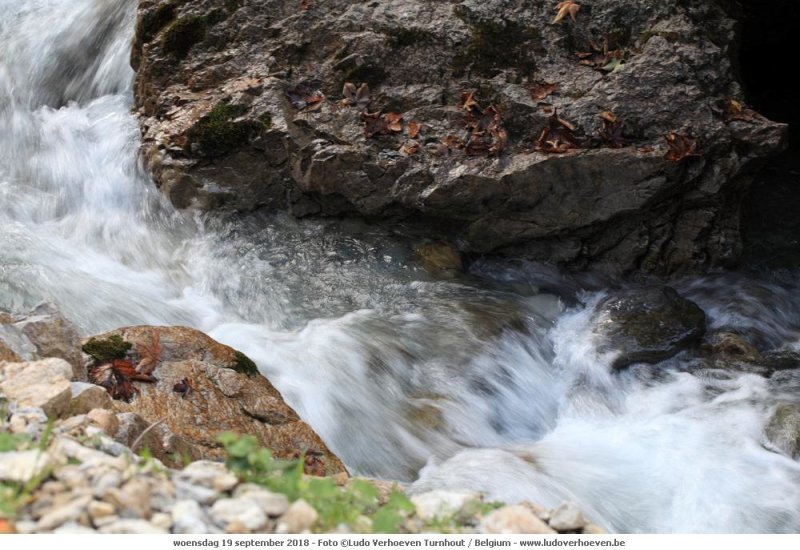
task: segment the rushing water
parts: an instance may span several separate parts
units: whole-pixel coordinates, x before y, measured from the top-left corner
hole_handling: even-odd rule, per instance
[[[478,263],[463,279],[436,282],[415,266],[404,238],[357,222],[298,222],[283,216],[252,216],[229,223],[176,212],[165,203],[136,162],[138,127],[130,112],[132,72],[127,63],[136,0],[0,0],[0,308],[23,311],[43,300],[52,301],[87,334],[129,324],[181,324],[194,326],[250,355],[296,409],[355,472],[414,482],[412,492],[433,488],[473,488],[507,501],[532,500],[549,506],[571,499],[607,529],[634,532],[797,532],[800,528],[800,464],[768,448],[762,429],[777,401],[797,401],[800,376],[769,380],[753,374],[690,373],[691,357],[612,375],[607,357],[595,351],[589,311],[604,293],[597,281],[577,280],[533,264]],[[681,290],[705,309],[714,328],[748,329],[764,348],[800,348],[800,299],[794,277],[769,281],[732,273],[681,282]]]

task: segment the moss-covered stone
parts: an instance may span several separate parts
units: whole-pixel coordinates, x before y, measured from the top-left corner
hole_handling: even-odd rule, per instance
[[[248,376],[254,376],[259,372],[256,364],[248,357],[243,353],[239,351],[236,351],[235,356],[236,364],[235,362],[234,370],[241,373],[245,374]]]
[[[405,47],[420,44],[424,44],[433,42],[435,37],[431,32],[421,28],[405,27],[385,27],[379,30],[386,35],[391,46],[396,47]]]
[[[258,121],[262,123],[265,129],[266,128],[270,128],[272,125],[272,117],[271,113],[267,112],[265,112],[258,116]]]
[[[136,37],[139,42],[149,42],[153,38],[168,24],[176,17],[178,3],[175,1],[171,1],[159,5],[156,9],[146,12],[138,19],[136,29]]]
[[[507,68],[511,68],[526,74],[534,73],[536,66],[533,52],[534,48],[532,42],[539,39],[539,33],[535,29],[523,26],[513,21],[477,21],[471,24],[471,35],[465,49],[454,57],[453,66],[455,75],[462,75],[468,69],[485,76],[494,76],[502,70]]]
[[[230,13],[224,9],[220,8],[215,8],[206,14],[205,18],[207,27],[211,27],[227,19]]]
[[[251,136],[262,130],[267,125],[261,120],[250,120],[236,121],[235,119],[247,111],[246,107],[223,102],[217,105],[191,129],[188,135],[190,150],[197,155],[205,157],[216,157],[221,156],[247,143]]]
[[[206,18],[202,16],[188,16],[179,18],[174,21],[167,27],[162,36],[161,42],[164,52],[180,59],[184,58],[192,47],[203,40],[206,34],[207,26]]]
[[[95,359],[99,363],[106,363],[118,359],[124,359],[126,355],[132,348],[132,343],[124,341],[120,335],[114,334],[105,339],[101,339],[91,338],[87,343],[82,346],[82,351]]]

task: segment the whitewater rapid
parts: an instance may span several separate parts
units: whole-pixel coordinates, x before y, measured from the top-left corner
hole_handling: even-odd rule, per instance
[[[798,402],[797,377],[782,385],[752,374],[690,375],[686,357],[613,375],[592,337],[591,309],[604,293],[598,281],[578,280],[535,264],[479,262],[461,280],[436,281],[415,266],[408,242],[379,228],[352,221],[295,221],[283,215],[252,214],[236,220],[207,219],[193,212],[176,212],[160,195],[137,162],[138,126],[130,110],[132,73],[128,63],[136,0],[0,0],[0,308],[23,312],[42,301],[53,301],[86,335],[130,324],[189,325],[245,352],[354,472],[413,482],[411,492],[435,488],[477,489],[504,501],[532,500],[551,507],[566,499],[576,502],[594,521],[614,532],[794,532],[800,531],[800,463],[770,449],[762,430],[776,402]],[[681,291],[706,309],[712,328],[747,329],[757,333],[766,347],[800,348],[800,300],[794,276],[772,281],[735,274],[720,274],[678,283]]]

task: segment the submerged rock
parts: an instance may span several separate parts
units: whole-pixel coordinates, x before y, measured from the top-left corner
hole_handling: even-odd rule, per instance
[[[143,157],[159,188],[180,208],[284,209],[296,216],[355,214],[412,225],[434,238],[457,239],[464,252],[522,255],[580,268],[598,264],[622,271],[636,269],[670,272],[733,263],[739,255],[739,204],[758,162],[785,147],[786,127],[759,116],[731,117],[730,106],[744,95],[737,75],[738,13],[731,2],[595,0],[571,19],[554,22],[554,2],[515,2],[394,0],[310,2],[305,10],[294,0],[265,0],[242,5],[206,0],[169,3],[141,0],[131,65],[137,70],[134,93],[143,135]],[[668,161],[666,136],[674,132],[692,147],[690,157]],[[476,104],[463,101],[462,93],[474,91]],[[554,122],[555,113],[569,124]]]
[[[781,451],[792,458],[796,458],[800,457],[800,405],[794,404],[781,404],[776,407],[765,429],[766,438]]]
[[[699,342],[705,332],[706,314],[693,302],[682,297],[670,287],[623,290],[613,295],[596,306],[594,321],[594,332],[599,341],[599,349],[604,352],[617,352],[611,366],[617,370],[638,362],[655,363],[662,361]]]

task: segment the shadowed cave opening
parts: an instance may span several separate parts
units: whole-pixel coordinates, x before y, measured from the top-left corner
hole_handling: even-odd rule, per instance
[[[744,14],[740,55],[740,67],[748,103],[759,112],[772,120],[788,123],[790,127],[790,142],[788,150],[773,160],[759,172],[743,203],[741,227],[744,246],[743,261],[746,265],[777,267],[800,267],[800,98],[797,89],[793,85],[793,73],[798,69],[797,42],[800,31],[800,1],[796,0],[742,0]]]

